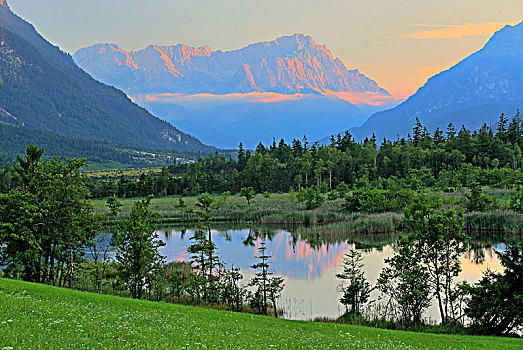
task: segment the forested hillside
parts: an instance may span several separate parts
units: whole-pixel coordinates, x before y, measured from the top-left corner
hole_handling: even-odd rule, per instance
[[[150,148],[177,151],[213,152],[214,148],[206,146],[196,139],[180,131],[168,123],[157,118],[133,103],[123,92],[98,82],[74,64],[71,57],[50,44],[36,32],[32,26],[11,12],[8,7],[0,5],[0,122],[77,138],[115,143],[137,148]],[[11,150],[1,149],[5,152]]]
[[[86,158],[89,169],[133,167],[151,167],[169,164],[177,157],[195,157],[194,152],[178,152],[174,153],[165,151],[148,150],[118,145],[102,141],[91,141],[79,138],[68,137],[48,132],[0,123],[0,164],[8,162],[16,162],[18,154],[24,153],[28,145],[32,142],[39,145],[45,145],[45,158],[57,156],[62,159],[73,158]]]

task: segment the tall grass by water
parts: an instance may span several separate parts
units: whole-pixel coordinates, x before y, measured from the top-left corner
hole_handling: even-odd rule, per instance
[[[403,228],[403,213],[383,213],[377,214],[353,213],[342,209],[343,200],[339,199],[326,201],[320,209],[306,210],[304,204],[299,202],[292,196],[288,194],[272,194],[268,199],[259,193],[249,206],[244,198],[237,195],[228,197],[224,204],[219,208],[214,210],[212,221],[217,222],[242,223],[252,222],[263,225],[283,225],[289,227],[299,227],[298,233],[308,237],[312,235],[319,235],[325,238],[343,237],[350,234],[367,234],[400,232]],[[501,233],[516,235],[523,235],[523,215],[506,209],[499,209],[478,213],[466,213],[465,218],[465,224],[464,229],[469,232],[494,231]],[[199,220],[196,211],[197,197],[187,197],[183,199],[187,208],[178,207],[179,197],[164,197],[152,199],[150,208],[160,215],[160,222],[166,223],[195,223]],[[135,199],[122,199],[122,211],[117,218],[110,218],[105,224],[110,224],[128,213]],[[106,215],[108,211],[104,200],[92,200],[96,213]],[[507,202],[508,191],[491,189],[491,194],[500,201]]]
[[[496,211],[484,212],[475,212],[466,214],[465,219],[465,229],[470,232],[479,231],[492,231],[514,235],[519,235],[523,234],[523,215],[512,211],[504,210],[494,210]]]
[[[340,209],[343,200],[327,201],[321,208],[313,210],[305,210],[305,205],[299,202],[288,194],[272,194],[268,199],[259,193],[251,202],[250,207],[244,198],[237,195],[228,197],[225,203],[219,208],[214,210],[212,220],[216,222],[244,222],[251,221],[263,224],[312,225],[336,222],[350,219],[353,215]],[[197,200],[195,196],[183,198],[187,208],[178,208],[179,197],[168,197],[156,198],[151,201],[151,209],[158,213],[162,221],[174,223],[195,222],[199,219],[195,212]],[[104,200],[92,200],[93,205],[97,214],[107,214],[108,210]],[[130,210],[134,199],[121,199],[123,206],[119,217],[125,216]]]

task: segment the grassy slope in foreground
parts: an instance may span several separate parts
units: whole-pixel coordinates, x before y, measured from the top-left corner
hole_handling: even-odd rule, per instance
[[[455,336],[413,333],[352,326],[283,320],[279,319],[161,303],[155,303],[74,291],[4,279],[0,279],[0,350],[10,346],[14,349],[144,349],[223,348],[246,349],[252,348],[307,349],[399,349],[417,348],[438,349],[522,349],[523,340],[488,337]]]

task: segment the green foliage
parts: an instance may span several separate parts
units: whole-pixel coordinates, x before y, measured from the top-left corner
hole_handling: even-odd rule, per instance
[[[157,215],[149,210],[149,206],[152,196],[135,202],[129,214],[119,222],[115,239],[116,245],[116,260],[118,264],[118,279],[130,292],[133,298],[139,299],[142,298],[145,288],[150,288],[155,274],[160,267],[165,258],[159,253],[159,248],[166,244],[159,240],[158,236],[155,232],[157,227]]]
[[[505,269],[503,273],[498,273],[488,270],[478,283],[469,288],[471,296],[470,300],[467,305],[466,314],[472,321],[471,328],[477,333],[484,334],[507,335],[520,334],[523,330],[523,241],[521,239],[508,245],[506,251],[496,252],[502,265]]]
[[[268,304],[268,287],[270,283],[269,281],[271,273],[269,271],[269,265],[268,260],[270,256],[265,254],[267,249],[263,240],[258,249],[258,256],[259,262],[251,266],[253,269],[258,270],[249,282],[249,286],[253,286],[256,288],[254,296],[250,298],[255,300],[250,304],[258,307],[260,313],[267,316]]]
[[[329,192],[329,184],[325,181],[321,182],[321,183],[318,188],[319,190],[322,194],[327,194],[325,193]]]
[[[346,313],[355,314],[360,314],[363,307],[369,300],[372,289],[364,274],[361,253],[355,249],[351,249],[348,253],[346,253],[342,264],[343,268],[343,272],[336,274],[336,277],[341,280],[338,289],[342,294],[340,301],[346,307]]]
[[[250,206],[251,200],[255,198],[256,194],[256,191],[252,188],[254,187],[242,187],[240,191],[240,195],[246,199],[248,204],[248,206]]]
[[[27,281],[64,285],[68,279],[70,287],[75,266],[100,227],[100,219],[93,214],[91,205],[87,198],[89,193],[82,180],[81,167],[85,165],[85,160],[70,159],[66,164],[55,159],[42,161],[43,149],[30,143],[25,158],[19,157],[16,172],[20,179],[20,186],[0,196],[0,265],[4,266],[4,271],[7,276],[15,278],[20,277]]]
[[[523,214],[523,187],[521,186],[515,186],[517,187],[513,190],[511,199],[510,204],[510,208],[514,211]]]
[[[216,252],[216,246],[212,240],[209,232],[209,238],[207,238],[206,232],[200,225],[191,238],[193,242],[186,250],[191,254],[191,264],[195,273],[197,273],[197,279],[193,279],[194,283],[192,287],[192,292],[193,298],[197,304],[202,301],[206,303],[215,302],[217,297],[216,292],[216,283],[217,281],[214,274],[215,268],[220,265]]]
[[[488,210],[493,204],[493,200],[488,196],[483,194],[483,191],[480,184],[474,181],[471,185],[469,194],[466,194],[466,201],[465,206],[468,212],[472,212],[476,211],[480,212]]]
[[[200,217],[206,221],[209,221],[212,216],[212,209],[216,208],[216,206],[220,204],[217,202],[216,198],[207,193],[203,193],[197,197],[197,201],[196,206],[198,208],[197,213]]]
[[[185,284],[186,284],[188,277],[182,269],[173,269],[167,277],[170,291],[171,297],[176,297],[176,300],[179,304],[181,301],[181,297],[186,288]]]
[[[390,202],[387,201],[385,195],[386,191],[377,189],[373,189],[368,187],[360,187],[362,188],[357,188],[350,194],[345,197],[345,202],[342,206],[344,209],[353,212],[379,213],[382,212],[390,211]]]
[[[335,200],[339,198],[340,197],[339,193],[335,190],[328,192],[327,197],[328,200]]]
[[[321,192],[317,187],[313,186],[306,190],[303,188],[297,193],[296,197],[299,202],[304,202],[307,210],[317,209],[321,207],[325,201],[325,198]]]
[[[179,197],[178,199],[178,203],[176,204],[176,208],[183,209],[185,209],[187,206],[183,197]]]
[[[460,257],[467,249],[468,236],[462,232],[464,221],[464,215],[462,211],[457,212],[454,208],[447,209],[443,207],[441,199],[435,196],[429,197],[421,193],[404,211],[404,221],[406,229],[409,234],[409,242],[412,246],[416,259],[422,263],[429,276],[428,280],[432,294],[436,297],[442,324],[446,323],[457,318],[456,312],[452,306],[453,282],[461,271]]]
[[[302,203],[305,202],[307,194],[307,190],[304,188],[300,188],[300,189],[296,195],[295,196],[297,200],[297,201]]]
[[[398,251],[394,256],[385,260],[387,266],[383,268],[378,279],[377,288],[387,299],[385,302],[386,307],[384,313],[388,318],[410,327],[421,323],[424,311],[427,310],[431,303],[430,295],[431,291],[429,284],[429,274],[426,268],[418,258],[411,237],[403,236],[397,240]]]
[[[231,310],[236,311],[243,311],[243,303],[247,294],[245,288],[240,286],[240,282],[243,278],[239,268],[233,265],[230,270],[224,271],[224,275],[223,280],[221,284],[222,288],[221,295],[221,299],[229,306]],[[275,289],[275,294],[277,291]]]
[[[266,251],[267,249],[264,241],[262,241],[258,250],[258,256],[259,262],[250,266],[257,271],[250,281],[248,286],[255,287],[255,292],[250,297],[250,305],[258,309],[259,313],[264,315],[268,315],[268,301],[272,301],[274,312],[274,316],[278,317],[277,301],[281,295],[284,288],[284,279],[280,277],[271,277],[272,273],[269,269],[270,268],[269,261],[270,255],[266,255]]]
[[[367,186],[357,188],[350,194],[346,195],[345,201],[342,205],[343,209],[353,212],[376,213],[400,211],[414,198],[414,192],[407,189],[398,188],[395,184],[392,189],[385,189],[385,190],[374,188]]]
[[[349,187],[344,183],[346,182],[340,182],[336,187],[336,191],[339,195],[340,197],[344,197],[349,191]]]
[[[280,297],[285,285],[283,277],[275,276],[274,276],[269,279],[267,289],[267,295],[268,299],[272,302],[274,314],[275,317],[278,318],[278,312],[277,302]]]
[[[297,196],[296,193],[292,187],[289,192],[288,197],[291,202],[293,202],[297,200]]]
[[[110,213],[111,216],[116,217],[121,210],[121,207],[124,205],[117,199],[119,198],[115,196],[117,195],[113,195],[113,196],[108,198],[106,202],[109,209]]]
[[[305,141],[293,140],[291,147],[283,142],[270,147],[261,146],[253,153],[244,150],[241,162],[221,153],[201,158],[193,162],[176,162],[160,172],[142,176],[119,176],[112,178],[101,176],[92,176],[85,180],[94,198],[105,198],[115,194],[120,198],[152,195],[161,196],[198,194],[202,192],[238,194],[247,183],[257,193],[277,193],[310,188],[314,183],[323,194],[335,189],[344,198],[348,193],[348,188],[356,189],[365,187],[389,191],[388,198],[403,198],[393,205],[395,211],[401,211],[410,199],[407,189],[417,191],[430,187],[447,192],[473,187],[476,182],[483,186],[506,189],[523,182],[523,157],[520,144],[504,134],[494,135],[490,127],[485,126],[473,132],[463,128],[457,133],[449,133],[446,138],[440,133],[431,135],[422,131],[419,142],[415,143],[411,140],[400,139],[394,141],[384,140],[378,149],[370,142],[358,143],[348,133],[335,140],[330,146],[303,147]],[[10,153],[4,156],[4,160],[11,160],[15,157]],[[139,152],[129,152],[134,159]],[[398,194],[397,189],[403,190],[403,194]]]

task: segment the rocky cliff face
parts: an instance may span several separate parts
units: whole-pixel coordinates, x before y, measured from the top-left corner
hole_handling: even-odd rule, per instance
[[[213,51],[208,47],[193,48],[186,45],[166,46],[151,45],[143,50],[135,51],[126,51],[113,44],[99,44],[79,50],[73,56],[78,65],[98,79],[132,93],[171,92],[191,94],[201,93],[225,94],[230,93],[273,92],[286,94],[303,93],[348,92],[355,94],[372,93],[388,96],[390,95],[375,82],[356,70],[350,70],[323,45],[316,44],[311,37],[301,34],[289,35],[272,41],[253,44],[238,50],[228,51]]]

